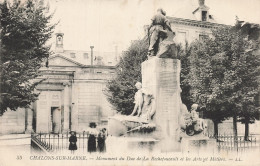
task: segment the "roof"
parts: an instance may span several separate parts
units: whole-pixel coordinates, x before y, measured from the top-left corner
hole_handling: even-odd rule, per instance
[[[82,66],[91,65],[91,52],[89,51],[70,50],[65,50],[62,52],[56,52],[48,58],[50,58],[51,59],[58,56],[62,57],[65,59],[69,60],[77,65]],[[114,52],[101,52],[93,51],[93,63],[94,65],[111,66],[115,66],[117,62],[116,59],[116,53]]]
[[[182,6],[180,6],[178,10],[172,15],[170,17],[180,18],[185,19],[192,20],[201,21],[201,19],[196,17],[195,13],[200,9],[204,9],[208,10],[210,9],[209,7],[205,5],[199,6],[198,0],[186,0],[186,2],[184,2]],[[215,22],[217,22],[214,16],[212,16],[209,10],[209,15],[211,15],[211,19],[209,17],[207,22],[217,23]]]
[[[47,66],[52,66],[69,67],[75,67],[92,68],[98,68],[111,69],[115,68],[115,65],[100,65],[94,64],[93,66],[91,65],[85,65],[76,61],[75,61],[70,58],[68,58],[62,55],[56,54],[57,55],[53,55],[49,57],[49,65]],[[40,69],[43,70],[45,70],[45,68]],[[68,71],[71,71],[71,69],[68,69]]]

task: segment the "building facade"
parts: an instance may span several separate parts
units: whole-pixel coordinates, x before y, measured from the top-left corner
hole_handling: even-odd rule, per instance
[[[116,58],[115,52],[107,53],[102,53],[94,52],[92,46],[90,52],[73,50],[64,50],[63,45],[63,33],[56,33],[56,47],[55,54],[50,57],[45,66],[40,69],[42,75],[37,81],[43,80],[36,88],[38,92],[40,92],[39,98],[33,105],[33,122],[32,127],[34,131],[48,133],[59,133],[66,132],[71,130],[81,132],[87,130],[89,123],[94,122],[101,126],[105,126],[107,123],[107,117],[115,114],[106,98],[105,94],[106,82],[114,76],[116,60],[112,58]],[[108,57],[113,60],[107,59]]]
[[[197,40],[201,40],[204,38],[211,37],[211,33],[212,28],[215,28],[221,26],[226,26],[226,25],[219,23],[211,13],[209,7],[205,5],[205,0],[196,0],[197,2],[190,0],[192,1],[184,6],[186,7],[179,10],[173,15],[168,17],[170,21],[172,28],[176,35],[174,39],[175,43],[181,43],[183,46],[187,41],[189,44],[193,41],[197,39]]]
[[[99,127],[107,125],[107,117],[113,115],[114,111],[106,99],[105,93],[106,83],[115,73],[116,58],[117,54],[116,52],[108,52],[102,53],[93,51],[93,46],[90,51],[66,50],[63,47],[63,33],[56,33],[56,48],[54,52],[40,70],[41,76],[34,80],[41,83],[36,87],[36,92],[39,93],[39,97],[36,102],[32,103],[31,108],[25,109],[19,109],[16,111],[7,111],[0,119],[1,127],[0,129],[1,133],[18,133],[31,132],[33,131],[39,133],[64,133],[72,130],[80,132],[87,130],[90,122],[95,122]]]

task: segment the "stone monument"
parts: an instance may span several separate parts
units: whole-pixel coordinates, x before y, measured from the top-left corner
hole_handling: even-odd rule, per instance
[[[195,117],[196,113],[197,105],[195,105],[191,113],[189,113],[186,106],[182,103],[180,93],[181,93],[180,82],[181,65],[175,43],[173,41],[175,34],[172,30],[168,20],[165,17],[166,14],[164,10],[158,9],[156,15],[152,18],[152,22],[148,29],[149,48],[148,51],[148,59],[142,63],[142,83],[136,83],[137,91],[135,95],[135,106],[131,115],[127,116],[118,115],[110,118],[108,126],[110,134],[116,136],[138,136],[139,138],[150,137],[158,141],[160,150],[164,152],[181,151],[181,138],[185,135],[194,135],[202,132],[203,130],[202,126],[203,122],[197,117]],[[187,120],[187,117],[191,119],[191,122]]]

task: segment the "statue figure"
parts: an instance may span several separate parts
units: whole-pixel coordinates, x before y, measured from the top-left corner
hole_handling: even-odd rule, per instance
[[[135,85],[138,90],[135,94],[135,102],[134,100],[135,106],[130,116],[134,116],[136,113],[137,111],[137,117],[141,117],[142,119],[146,121],[150,121],[155,113],[155,100],[152,94],[148,91],[144,89],[142,89],[142,84],[139,82],[138,81]]]
[[[143,99],[142,84],[139,82],[138,81],[135,85],[135,86],[138,90],[135,94],[135,102],[134,100],[135,105],[133,110],[131,114],[129,115],[133,116],[134,116],[134,115],[137,111],[137,116],[139,117],[141,113],[143,104]]]
[[[179,58],[178,56],[178,52],[177,47],[173,40],[174,36],[175,38],[175,33],[171,31],[167,30],[166,34],[167,32],[166,38],[159,43],[159,49],[156,55],[159,58],[171,58],[175,59]]]
[[[200,118],[199,117],[198,113],[196,111],[198,107],[198,104],[193,104],[191,107],[191,115],[192,123],[196,124],[194,126],[194,130],[197,131],[201,131],[203,130],[202,126],[203,128],[202,122],[204,121]]]
[[[141,114],[141,116],[144,120],[149,121],[153,119],[153,115],[154,115],[156,110],[155,109],[155,99],[153,95],[148,91],[147,90],[143,90],[143,98],[144,100],[142,109]]]
[[[153,16],[152,21],[149,27],[148,28],[149,47],[148,50],[148,57],[155,56],[156,56],[157,53],[159,49],[159,45],[167,36],[168,35],[167,30],[173,33],[169,22],[167,18],[166,17],[166,12],[162,9],[158,9],[156,14]]]
[[[204,134],[207,127],[207,126],[203,119],[199,118],[198,114],[196,111],[198,107],[198,104],[193,104],[191,107],[191,112],[189,113],[186,106],[183,104],[182,103],[179,119],[180,125],[179,127],[182,132],[186,132],[187,135],[192,136],[199,133],[204,132]]]

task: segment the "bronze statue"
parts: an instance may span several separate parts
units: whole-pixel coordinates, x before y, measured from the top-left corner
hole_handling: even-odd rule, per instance
[[[172,30],[169,21],[166,17],[166,12],[162,9],[158,9],[156,14],[153,16],[152,21],[149,27],[148,28],[149,47],[148,52],[148,57],[154,56],[158,53],[159,49],[160,43],[168,37],[169,35],[168,31],[170,31],[173,35],[176,33],[172,32]]]

